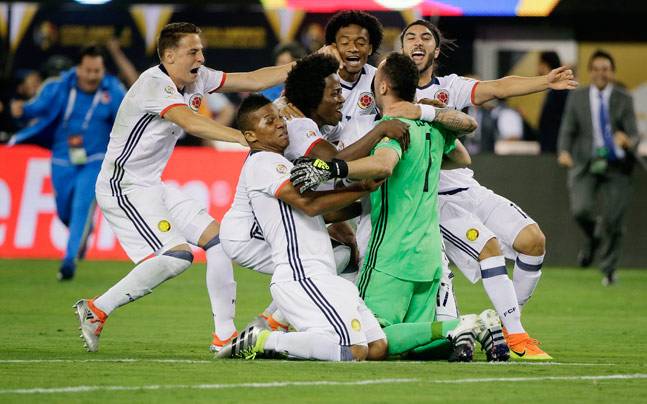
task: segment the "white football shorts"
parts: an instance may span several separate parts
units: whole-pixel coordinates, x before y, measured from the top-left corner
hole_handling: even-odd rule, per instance
[[[98,205],[119,240],[121,245],[131,260],[136,263],[141,261],[153,254],[161,254],[173,247],[187,242],[197,246],[200,237],[209,224],[216,219],[209,215],[205,207],[175,187],[163,184],[151,187],[143,188],[118,197],[102,194],[96,195]]]
[[[536,223],[531,217],[515,204],[509,200],[484,187],[471,187],[462,191],[447,195],[439,194],[440,226],[448,258],[456,265],[471,282],[475,283],[481,278],[479,261],[478,257],[487,242],[492,238],[497,239],[505,257],[514,260],[517,254],[513,248],[513,244],[518,235],[526,226]]]
[[[312,277],[299,281],[291,281],[272,283],[270,289],[274,301],[289,323],[298,331],[306,331],[323,333],[331,335],[337,339],[341,345],[365,345],[369,343],[386,337],[373,313],[368,309],[360,297],[357,289],[353,283],[332,274]]]

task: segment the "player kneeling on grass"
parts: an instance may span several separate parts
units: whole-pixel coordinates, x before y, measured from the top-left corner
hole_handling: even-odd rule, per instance
[[[359,296],[357,288],[350,282],[337,276],[333,252],[322,214],[344,208],[375,188],[375,183],[358,184],[351,188],[333,191],[301,193],[294,188],[289,180],[292,163],[284,157],[283,153],[289,142],[286,126],[276,107],[263,97],[251,95],[241,106],[238,119],[251,151],[241,171],[239,183],[246,185],[236,191],[247,193],[255,217],[265,239],[270,247],[275,268],[270,287],[271,294],[276,304],[296,332],[271,331],[258,325],[252,325],[220,350],[217,357],[237,357],[251,359],[279,354],[294,358],[341,361],[384,358],[386,351],[386,338],[378,322]]]
[[[380,188],[371,194],[371,215],[372,229],[366,257],[357,283],[362,297],[377,316],[389,340],[388,352],[391,356],[411,353],[446,356],[451,361],[472,361],[475,338],[490,326],[486,310],[482,316],[470,315],[462,316],[459,320],[435,321],[436,300],[442,274],[441,237],[438,221],[438,197],[437,192],[441,163],[444,157],[464,166],[470,163],[469,155],[457,147],[454,133],[442,127],[418,120],[403,120],[409,124],[410,140],[409,149],[404,154],[398,142],[386,138],[375,147],[371,156],[347,163],[341,160],[328,161],[304,159],[296,163],[291,176],[294,183],[308,190],[331,178],[388,178]],[[413,101],[419,72],[408,57],[395,53],[388,56],[379,66],[374,81],[376,101],[386,120],[391,119],[396,103],[403,101]],[[472,131],[476,125],[475,121],[465,114],[454,111],[456,121],[463,124],[455,130]]]

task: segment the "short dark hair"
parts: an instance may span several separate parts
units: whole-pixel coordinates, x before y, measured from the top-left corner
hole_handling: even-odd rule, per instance
[[[283,53],[288,52],[295,61],[306,56],[306,52],[304,48],[300,44],[296,42],[291,42],[284,44],[278,44],[273,50],[273,59],[276,63],[277,58]]]
[[[308,117],[317,107],[323,98],[325,86],[325,78],[332,74],[337,72],[339,68],[339,62],[332,56],[321,54],[313,54],[299,60],[288,74],[285,84],[285,97]]]
[[[589,60],[588,66],[589,70],[591,70],[593,61],[598,58],[603,58],[609,60],[610,63],[613,71],[615,71],[615,62],[611,54],[605,51],[598,49],[591,56]]]
[[[271,103],[269,99],[261,94],[255,93],[251,94],[243,100],[238,109],[236,117],[236,123],[239,130],[243,132],[254,129],[257,123],[258,122],[253,122],[249,119],[249,115],[255,112],[259,109]]]
[[[436,47],[441,49],[441,51],[445,49],[454,50],[456,47],[455,40],[445,38],[439,28],[434,24],[429,21],[421,19],[418,19],[407,25],[403,30],[400,35],[400,42],[402,47],[403,45],[404,37],[407,31],[412,27],[416,25],[421,25],[427,28],[431,32],[434,37],[436,43]]]
[[[554,51],[544,51],[540,53],[539,58],[540,62],[546,64],[551,70],[557,68],[561,66],[561,62],[558,54]]]
[[[414,102],[419,76],[419,72],[414,62],[407,56],[401,53],[393,52],[387,56],[382,68],[387,77],[392,88],[400,99],[405,101]]]
[[[105,55],[103,49],[99,46],[95,44],[90,44],[85,46],[79,51],[77,63],[80,65],[85,57],[102,57],[105,61]]]
[[[373,53],[375,53],[379,48],[383,39],[383,27],[377,18],[370,14],[360,11],[340,11],[333,16],[328,22],[325,29],[325,42],[327,46],[336,42],[336,35],[339,30],[352,24],[360,26],[366,29],[369,34],[369,42],[372,46]]]
[[[192,23],[184,22],[178,22],[176,23],[171,23],[164,26],[159,35],[157,43],[157,48],[158,56],[161,60],[166,49],[177,47],[178,43],[184,35],[193,34],[201,34],[201,29]]]

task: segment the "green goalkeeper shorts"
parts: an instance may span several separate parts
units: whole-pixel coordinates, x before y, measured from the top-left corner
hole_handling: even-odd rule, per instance
[[[394,324],[405,323],[430,322],[435,321],[436,301],[440,283],[440,279],[429,282],[419,282],[403,280],[374,269],[365,293],[364,300],[366,304],[373,312],[383,328]]]

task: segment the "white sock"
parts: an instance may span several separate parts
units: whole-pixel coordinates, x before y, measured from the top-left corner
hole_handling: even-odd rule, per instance
[[[518,300],[519,305],[522,306],[529,300],[537,286],[542,273],[541,269],[545,255],[537,256],[531,256],[523,254],[519,254],[517,257],[513,273],[513,281]]]
[[[521,333],[525,332],[520,320],[521,315],[513,283],[508,277],[505,263],[505,259],[502,255],[485,259],[480,261],[481,275],[484,288],[503,324],[509,333]]]
[[[167,251],[167,252],[149,259],[139,264],[130,272],[116,284],[101,296],[94,300],[94,305],[108,315],[117,308],[138,299],[147,294],[151,293],[154,288],[165,281],[178,275],[187,269],[192,264],[193,256],[189,251]]]
[[[352,360],[352,355],[350,352],[350,347],[341,347],[335,337],[324,334],[309,331],[299,332],[291,332],[287,333],[278,331],[273,331],[266,341],[264,348],[286,354],[290,357],[300,359],[312,359],[326,361],[331,361]]]
[[[234,279],[233,266],[231,261],[222,248],[221,244],[217,244],[206,250],[207,267],[206,274],[206,280],[208,292],[211,303],[214,325],[216,336],[222,340],[228,339],[236,330],[234,322],[235,314],[236,292],[236,283]]]
[[[436,321],[447,321],[457,319],[459,315],[454,292],[452,279],[454,274],[447,267],[443,267],[443,274],[441,278],[441,282],[437,297],[436,316]]]
[[[277,306],[275,302],[273,301],[271,301],[267,308],[264,310],[262,314],[267,317],[268,317],[274,313],[277,309]]]

